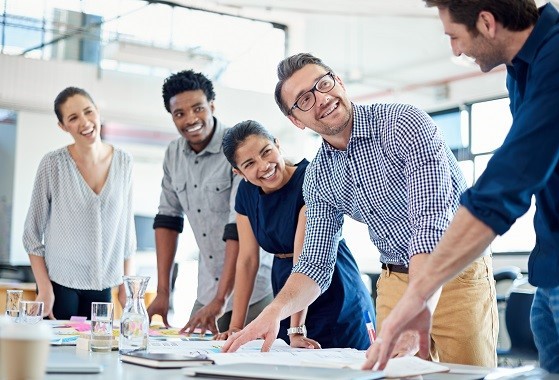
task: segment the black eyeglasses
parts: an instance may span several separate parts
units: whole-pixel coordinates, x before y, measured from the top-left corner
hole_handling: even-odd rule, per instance
[[[334,88],[336,82],[333,72],[328,72],[317,81],[313,87],[308,91],[304,93],[298,98],[290,109],[288,114],[292,114],[292,111],[297,108],[304,112],[308,111],[315,105],[316,101],[315,91],[322,93],[326,93],[330,91]]]

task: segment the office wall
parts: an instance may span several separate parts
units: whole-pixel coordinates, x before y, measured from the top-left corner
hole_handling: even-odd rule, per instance
[[[13,155],[14,181],[2,181],[2,186],[13,188],[12,226],[10,237],[10,261],[15,264],[28,264],[28,258],[21,242],[22,233],[37,166],[45,153],[71,143],[71,138],[57,127],[57,121],[52,108],[52,102],[60,90],[71,85],[85,88],[89,91],[99,106],[103,121],[120,123],[139,128],[176,133],[175,128],[161,101],[161,86],[164,78],[141,76],[108,71],[100,72],[93,66],[77,62],[40,61],[13,56],[0,55],[0,107],[17,111],[16,134]],[[295,159],[313,156],[319,140],[295,128],[278,110],[272,95],[224,88],[216,86],[215,114],[223,122],[230,125],[249,118],[258,120],[272,130],[282,141],[284,154]],[[129,151],[135,157],[135,212],[146,215],[152,215],[157,211],[162,160],[165,147],[118,143],[121,147]]]
[[[15,151],[16,129],[15,124],[9,123],[0,123],[0,262],[8,261],[9,257],[10,237],[11,212],[13,197],[13,187]]]

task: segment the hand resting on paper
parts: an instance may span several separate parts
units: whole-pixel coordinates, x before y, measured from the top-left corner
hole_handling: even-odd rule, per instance
[[[236,352],[243,344],[260,338],[264,339],[261,351],[266,352],[270,351],[270,349],[278,334],[280,326],[279,311],[269,304],[254,321],[250,323],[241,331],[230,336],[222,348],[222,352]]]
[[[214,340],[226,340],[235,333],[236,333],[242,330],[239,328],[238,328],[233,327],[228,330],[224,332],[216,334],[213,339]]]
[[[195,313],[180,331],[189,334],[193,333],[197,327],[201,330],[200,334],[204,335],[208,329],[214,336],[219,333],[216,322],[218,318],[223,315],[224,303],[215,299],[214,299]]]
[[[412,356],[416,354],[419,350],[419,337],[418,333],[414,331],[409,330],[402,333],[399,338],[390,356],[391,358],[408,356]]]
[[[301,334],[295,334],[289,336],[290,340],[290,346],[293,348],[319,349],[321,348],[321,344],[316,341],[312,339],[308,338]]]

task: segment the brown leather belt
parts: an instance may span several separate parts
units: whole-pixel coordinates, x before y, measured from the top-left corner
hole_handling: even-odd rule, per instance
[[[387,270],[391,272],[394,272],[408,274],[408,267],[407,267],[403,265],[388,264],[382,263],[381,267],[383,268],[381,269]]]
[[[292,253],[282,253],[278,254],[274,254],[275,257],[282,259],[289,258],[293,258],[294,254]]]

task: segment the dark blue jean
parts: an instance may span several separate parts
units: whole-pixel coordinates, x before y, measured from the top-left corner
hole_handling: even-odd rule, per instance
[[[533,331],[536,346],[538,350],[540,366],[551,373],[559,373],[559,287],[553,288],[538,288],[535,294],[531,312],[531,327]]]

